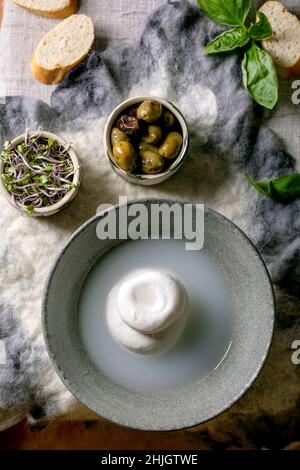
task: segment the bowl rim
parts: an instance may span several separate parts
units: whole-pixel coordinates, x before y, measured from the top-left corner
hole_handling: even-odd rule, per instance
[[[170,101],[164,98],[154,95],[139,95],[127,99],[118,104],[111,113],[106,124],[103,135],[103,142],[105,154],[114,170],[122,177],[138,184],[142,184],[143,181],[149,184],[153,181],[153,184],[159,180],[163,181],[167,179],[177,172],[186,158],[189,145],[189,132],[187,123],[181,111]],[[140,173],[137,174],[128,172],[118,166],[113,156],[111,142],[111,130],[116,119],[121,113],[124,110],[131,105],[143,102],[146,100],[157,101],[174,114],[180,125],[182,130],[183,140],[183,144],[180,153],[173,163],[164,171],[154,174],[149,175]]]
[[[65,139],[58,135],[48,131],[40,130],[42,131],[31,131],[26,134],[30,137],[34,137],[38,136],[48,138],[55,140],[61,145],[65,147],[69,146],[68,152],[73,164],[75,173],[74,174],[73,182],[76,186],[69,191],[63,198],[51,206],[36,208],[33,213],[29,213],[24,205],[16,205],[12,203],[11,194],[7,189],[3,181],[2,176],[5,163],[0,160],[0,190],[8,202],[16,209],[22,213],[34,217],[52,215],[64,208],[68,203],[72,201],[78,192],[81,180],[81,165],[75,151]],[[12,149],[25,140],[26,133],[23,133],[8,141],[9,143],[8,148]]]
[[[270,350],[274,334],[275,322],[275,307],[276,309],[275,296],[272,281],[269,272],[263,259],[257,248],[247,235],[232,221],[222,214],[211,208],[205,206],[205,212],[209,212],[213,218],[224,223],[228,226],[233,227],[247,244],[251,247],[256,256],[267,281],[268,293],[270,297],[270,301],[269,308],[272,312],[271,321],[268,338],[264,351],[257,363],[255,371],[251,376],[250,380],[242,386],[240,392],[231,398],[226,405],[217,410],[206,419],[200,420],[196,420],[192,418],[191,421],[182,425],[174,425],[154,427],[144,426],[139,423],[134,424],[118,417],[113,416],[102,407],[101,412],[92,409],[96,414],[117,424],[135,429],[147,431],[171,431],[189,429],[198,426],[215,418],[229,409],[241,399],[257,379],[262,371]],[[47,323],[47,303],[50,286],[53,277],[62,257],[72,243],[91,225],[96,221],[107,215],[110,211],[124,207],[127,204],[117,204],[96,215],[81,225],[72,235],[58,254],[51,268],[46,281],[44,289],[41,309],[42,327],[43,335],[47,351],[54,367],[58,375],[64,384],[79,402],[91,409],[88,400],[76,388],[74,381],[66,376],[62,367],[58,364],[55,351],[53,350],[49,340],[49,335]],[[171,203],[191,204],[185,201],[168,198],[152,197],[143,197],[128,202],[128,204],[141,203]]]

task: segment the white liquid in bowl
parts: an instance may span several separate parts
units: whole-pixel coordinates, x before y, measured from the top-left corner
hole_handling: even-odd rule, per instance
[[[231,324],[232,310],[229,293],[224,278],[216,266],[202,252],[186,251],[184,242],[176,240],[140,240],[125,242],[110,251],[98,261],[89,274],[84,284],[79,305],[79,322],[83,343],[91,359],[98,368],[115,382],[133,389],[146,390],[168,389],[198,380],[206,375],[221,362],[230,345],[231,337]],[[176,345],[168,351],[157,356],[142,356],[126,350],[112,338],[106,323],[106,303],[109,292],[120,280],[132,271],[145,268],[156,269],[172,273],[183,283],[187,291],[190,313],[184,333]]]

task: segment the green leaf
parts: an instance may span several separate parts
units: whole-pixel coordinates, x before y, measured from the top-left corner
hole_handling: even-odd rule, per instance
[[[273,199],[279,201],[283,201],[295,198],[295,197],[300,196],[300,174],[296,173],[294,174],[290,174],[278,177],[273,179],[269,179],[256,182],[251,175],[247,174],[246,175],[249,181],[259,192],[265,196]]]
[[[2,174],[2,178],[5,183],[5,184],[9,184],[13,183],[14,179],[14,177],[12,176],[10,176],[6,174]]]
[[[48,138],[48,144],[50,148],[57,149],[59,145],[57,141],[51,138]]]
[[[5,171],[6,174],[13,175],[14,173],[14,168],[6,166],[4,171]]]
[[[20,144],[17,146],[17,148],[18,152],[22,154],[23,156],[24,152],[25,154],[26,148],[24,143]]]
[[[39,178],[39,183],[43,185],[47,184],[49,180],[49,178],[45,175],[41,175]]]
[[[277,74],[272,57],[266,52],[261,49],[254,43],[245,53],[242,64],[244,85],[256,102],[269,109],[273,109],[278,100],[278,81]]]
[[[210,19],[219,24],[227,25],[232,26],[243,26],[250,10],[251,6],[251,0],[197,0],[200,6],[204,12]]]
[[[47,165],[44,167],[44,171],[47,171],[52,172],[53,168],[53,166],[51,165]]]
[[[30,214],[34,213],[34,207],[32,205],[28,205],[27,207],[26,205],[26,211]]]
[[[3,150],[0,156],[0,160],[4,162],[7,160],[10,155],[10,150]]]
[[[238,27],[224,32],[218,36],[204,48],[204,54],[210,54],[231,51],[237,48],[242,47],[249,42],[250,38],[247,31],[245,27]]]
[[[259,21],[254,24],[253,23],[249,29],[249,33],[251,37],[252,38],[256,40],[260,40],[260,41],[269,39],[271,38],[273,34],[273,30],[271,25],[267,17],[264,13],[260,12],[258,12]]]

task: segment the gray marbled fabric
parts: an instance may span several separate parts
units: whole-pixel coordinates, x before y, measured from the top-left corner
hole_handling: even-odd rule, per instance
[[[201,175],[196,171],[203,154],[216,163],[209,181],[212,186],[221,185],[226,178],[226,167],[243,184],[243,195],[237,190],[235,196],[231,196],[230,203],[236,208],[231,212],[223,209],[222,201],[214,201],[214,207],[228,215],[247,232],[267,262],[273,281],[278,287],[279,309],[275,344],[265,376],[254,387],[254,391],[231,410],[195,432],[199,439],[214,446],[241,445],[245,444],[256,446],[270,445],[281,446],[288,440],[297,437],[300,398],[295,391],[297,372],[289,362],[290,372],[284,370],[280,344],[284,344],[285,351],[289,349],[294,334],[299,333],[298,304],[300,277],[299,199],[283,204],[262,198],[244,182],[244,173],[249,171],[256,179],[272,177],[295,171],[295,161],[284,150],[274,134],[264,124],[266,113],[252,101],[242,85],[240,58],[236,53],[217,57],[205,57],[200,49],[216,34],[218,28],[204,16],[198,7],[187,2],[169,0],[150,17],[143,35],[135,46],[122,49],[110,49],[101,54],[93,52],[86,61],[69,74],[53,93],[50,107],[43,103],[21,97],[8,97],[0,107],[0,143],[22,132],[26,121],[32,126],[36,121],[46,129],[57,130],[70,129],[84,133],[97,120],[107,117],[114,106],[129,95],[136,84],[149,83],[164,70],[168,77],[168,96],[184,101],[189,89],[197,89],[198,84],[211,90],[216,98],[217,116],[209,134],[204,138],[193,115],[185,112],[191,132],[190,169],[186,167],[178,178],[180,191],[183,177],[188,178],[188,183],[201,203]],[[20,312],[7,316],[7,307],[0,303],[0,336],[9,338],[11,360],[5,369],[0,369],[0,404],[7,407],[25,403],[26,409],[36,418],[54,414],[47,392],[38,388],[40,381],[26,373],[26,361],[37,361],[36,369],[49,367],[40,346],[26,359],[28,348],[32,347],[22,340],[22,322],[16,319]],[[289,404],[276,406],[276,394],[280,394],[282,380],[286,380],[284,394],[293,394]],[[280,381],[272,384],[273,369],[280,359]],[[268,407],[263,388],[272,390],[272,406]],[[172,186],[164,186],[162,192],[168,191]],[[276,432],[274,422],[279,424]],[[119,189],[115,186],[115,196]]]
[[[268,178],[295,171],[292,157],[284,152],[273,133],[268,129],[262,126],[263,114],[260,108],[254,104],[242,85],[241,79],[240,58],[235,54],[225,57],[205,57],[200,49],[216,35],[216,26],[204,17],[200,9],[185,2],[169,1],[167,5],[160,8],[152,16],[140,41],[136,46],[124,49],[109,50],[101,54],[93,52],[85,63],[76,68],[52,94],[52,108],[42,103],[20,97],[8,98],[6,102],[0,109],[1,122],[0,131],[1,142],[23,131],[25,121],[29,116],[29,124],[37,122],[45,128],[60,129],[72,123],[73,128],[80,128],[92,120],[102,116],[107,116],[118,103],[127,96],[133,84],[149,80],[156,70],[158,56],[172,72],[170,86],[175,96],[184,96],[187,85],[202,83],[209,87],[216,94],[219,112],[217,122],[206,146],[211,151],[231,159],[237,171],[250,173],[257,179]],[[298,213],[300,206],[299,199],[286,205],[266,199],[260,199],[255,215],[257,224],[265,226],[260,237],[250,231],[248,233],[262,253],[268,257],[273,280],[295,292],[299,292],[300,275],[300,240],[298,234]],[[197,134],[193,138],[193,146],[203,150],[203,142],[197,140]],[[289,231],[284,230],[288,225]]]

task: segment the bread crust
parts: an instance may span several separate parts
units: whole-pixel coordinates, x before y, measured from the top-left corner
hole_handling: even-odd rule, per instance
[[[66,74],[83,61],[88,56],[95,38],[94,31],[94,25],[92,19],[85,15],[72,15],[72,16],[64,20],[53,28],[43,37],[41,39],[36,48],[32,57],[31,66],[31,70],[34,77],[43,84],[56,84],[63,80]],[[58,29],[68,27],[74,23],[74,19],[76,25],[80,20],[84,21],[87,28],[88,40],[81,49],[72,59],[65,58],[62,60],[63,64],[62,65],[57,57],[49,63],[46,61],[41,60],[41,55],[43,48],[46,43],[46,38],[51,35]],[[56,38],[55,33],[53,38]]]
[[[67,17],[77,12],[79,7],[79,3],[78,0],[70,0],[68,6],[62,9],[55,11],[51,11],[37,10],[25,7],[15,2],[17,6],[31,13],[52,18],[62,19]]]
[[[48,85],[52,84],[56,84],[62,81],[67,73],[83,61],[88,55],[88,52],[82,56],[74,63],[64,67],[57,67],[54,69],[47,69],[43,67],[36,61],[35,54],[33,56],[31,66],[32,73],[35,78],[42,83]]]
[[[300,75],[300,58],[297,63],[290,69],[290,75],[288,76],[292,77],[296,77]]]
[[[280,64],[273,58],[275,63],[278,74],[285,78],[289,78],[296,77],[300,75],[300,53],[299,58],[294,64],[289,67],[285,67],[285,66]],[[299,18],[292,14],[285,6],[285,5],[279,2],[268,1],[262,6],[260,10],[268,16],[265,9],[269,7],[271,8],[273,3],[279,4],[282,8],[281,14],[288,14],[293,16],[298,19],[300,29],[300,22]],[[270,46],[272,40],[266,40],[261,43],[264,50],[272,55],[270,51]]]
[[[276,66],[277,71],[280,76],[284,78],[295,78],[300,76],[300,58],[297,63],[292,67],[288,68],[283,67],[275,64]]]

